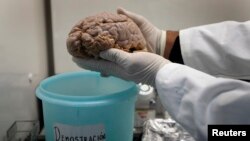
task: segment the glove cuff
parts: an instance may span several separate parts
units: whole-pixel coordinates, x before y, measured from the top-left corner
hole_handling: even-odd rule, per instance
[[[161,31],[160,44],[160,51],[159,55],[164,56],[164,51],[165,49],[167,36],[166,31],[162,30]]]

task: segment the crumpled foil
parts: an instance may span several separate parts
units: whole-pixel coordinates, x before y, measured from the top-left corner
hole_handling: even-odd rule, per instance
[[[192,136],[181,127],[177,122],[170,118],[166,118],[168,119],[150,119],[144,122],[143,131],[142,141],[195,141]]]

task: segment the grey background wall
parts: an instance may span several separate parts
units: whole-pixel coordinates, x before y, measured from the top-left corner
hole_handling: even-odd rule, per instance
[[[213,23],[228,20],[244,21],[250,19],[249,9],[250,9],[250,0],[159,0],[155,1],[149,0],[102,0],[104,1],[96,0],[52,0],[52,6],[53,34],[55,58],[55,71],[59,73],[67,71],[80,70],[76,65],[72,63],[71,56],[67,53],[66,48],[65,42],[68,33],[71,28],[76,22],[85,17],[100,12],[104,11],[115,12],[117,7],[120,6],[137,13],[142,15],[151,21],[153,24],[162,29],[168,29],[177,30],[200,25]]]
[[[47,76],[47,72],[45,30],[44,13],[43,0],[0,0],[0,140],[2,141],[7,129],[8,129],[15,120],[31,120],[38,119],[36,99],[35,96],[35,89],[39,81]]]

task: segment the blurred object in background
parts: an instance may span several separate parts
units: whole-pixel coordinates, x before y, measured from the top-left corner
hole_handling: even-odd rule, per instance
[[[139,93],[137,97],[136,106],[137,109],[150,109],[154,107],[155,106],[156,94],[154,88],[152,86],[143,84],[139,83],[141,84],[138,84],[139,89]]]
[[[137,97],[135,113],[135,127],[138,128],[142,128],[144,122],[149,119],[154,119],[156,116],[156,112],[155,108],[156,103],[155,102],[156,98],[156,94],[154,88],[151,86],[143,84],[139,83],[141,84],[138,84],[139,89],[139,93]]]
[[[40,127],[39,126],[39,122],[37,121],[15,121],[9,129],[8,129],[6,137],[7,137],[7,141],[37,141],[37,139],[39,132]]]

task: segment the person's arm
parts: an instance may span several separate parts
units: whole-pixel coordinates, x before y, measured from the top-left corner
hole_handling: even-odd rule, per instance
[[[163,51],[162,56],[167,59],[171,61],[172,62],[182,64],[184,64],[181,52],[180,42],[179,35],[179,31],[173,31],[168,30],[165,34],[166,34],[165,39],[163,42],[165,42],[165,44],[162,44],[161,48],[164,48],[162,49]]]
[[[217,78],[213,76],[207,74],[184,65],[173,63],[171,63],[166,65],[157,72],[155,83],[156,83],[156,87],[162,103],[171,116],[185,128],[195,139],[200,140],[207,140],[207,125],[212,124],[250,124],[250,101],[250,83],[245,82],[243,81],[224,78]]]
[[[133,20],[138,26],[142,32],[144,36],[147,41],[147,46],[148,50],[159,55],[163,56],[173,62],[184,64],[199,70],[215,76],[220,76],[233,78],[238,79],[243,79],[250,80],[250,38],[250,21],[246,22],[235,22],[231,21],[191,28],[183,30],[177,31],[171,31],[167,30],[167,32],[159,29],[142,16],[124,9],[120,8],[117,10],[118,14],[122,14],[127,16]]]
[[[166,49],[163,56],[173,62],[184,64],[212,75],[232,78],[239,79],[250,80],[250,61],[250,22],[238,22],[229,21],[220,23],[195,27],[179,31],[167,31],[165,42],[167,43],[162,47]]]
[[[179,34],[180,40],[181,53],[184,61],[184,64],[201,71],[215,76],[230,77],[230,78],[250,80],[250,21],[246,22],[238,22],[228,21],[225,22],[186,29],[185,30],[181,30]]]

